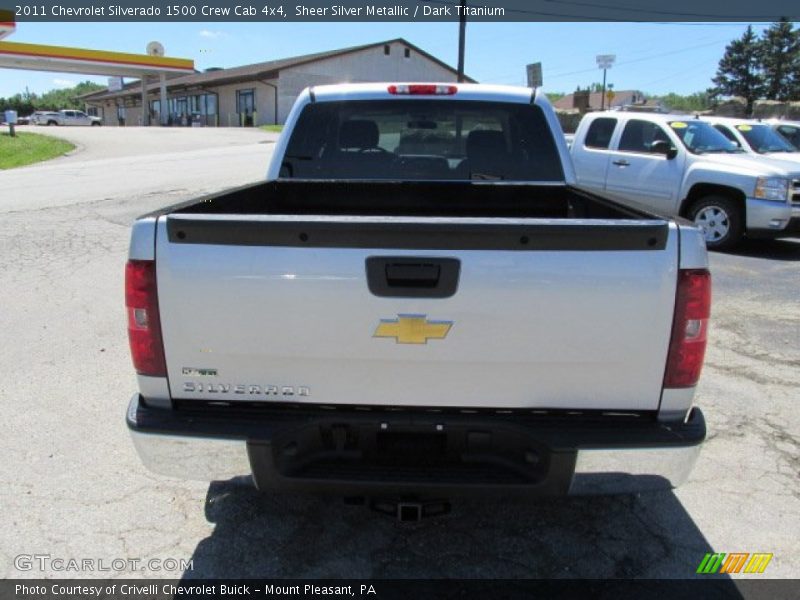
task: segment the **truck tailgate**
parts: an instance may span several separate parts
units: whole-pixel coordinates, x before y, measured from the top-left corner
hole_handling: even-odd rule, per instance
[[[658,409],[672,322],[678,264],[678,227],[660,220],[576,220],[556,222],[544,219],[415,218],[205,215],[175,214],[159,218],[156,242],[157,284],[169,382],[173,399],[401,406],[632,410]],[[436,297],[432,277],[450,277],[455,267],[455,288]],[[377,276],[389,291],[369,287],[367,260],[377,258]]]

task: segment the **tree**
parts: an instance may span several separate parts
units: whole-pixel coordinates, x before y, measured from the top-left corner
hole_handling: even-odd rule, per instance
[[[6,110],[15,110],[19,115],[24,116],[28,115],[34,111],[34,105],[29,98],[22,94],[16,94],[7,98],[0,98],[0,114]]]
[[[741,96],[746,102],[748,115],[752,114],[753,102],[764,95],[765,87],[761,64],[762,51],[760,43],[750,24],[742,37],[731,42],[727,47],[718,67],[716,75],[712,81],[716,87],[709,89],[709,94],[715,99],[720,96]]]
[[[708,92],[698,92],[690,95],[681,95],[674,93],[667,94],[660,97],[661,101],[671,110],[689,112],[694,112],[703,111],[710,108],[710,101]]]
[[[94,91],[105,89],[104,86],[87,81],[84,81],[71,88],[56,89],[46,92],[33,102],[37,110],[83,109],[83,103],[79,100],[78,96]]]
[[[760,60],[762,66],[765,84],[765,95],[766,99],[785,101],[797,99],[800,95],[800,31],[794,29],[792,23],[784,18],[769,27],[762,35]]]
[[[84,81],[71,88],[56,89],[46,92],[40,96],[31,92],[26,88],[25,92],[16,94],[7,98],[0,98],[0,111],[10,109],[15,110],[21,115],[26,115],[38,110],[83,109],[83,103],[78,97],[84,94],[105,89],[105,86],[88,81]]]

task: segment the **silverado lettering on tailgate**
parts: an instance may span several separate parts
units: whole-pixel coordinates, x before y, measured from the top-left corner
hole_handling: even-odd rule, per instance
[[[249,384],[217,383],[203,383],[188,381],[183,383],[182,391],[186,393],[215,393],[245,395],[279,396],[288,397],[299,396],[306,397],[310,396],[310,388],[307,386],[288,386]]]

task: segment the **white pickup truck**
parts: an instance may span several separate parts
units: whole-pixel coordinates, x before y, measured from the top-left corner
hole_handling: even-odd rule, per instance
[[[58,126],[102,126],[102,118],[88,115],[84,112],[79,110],[65,110],[67,109],[56,112],[51,112],[43,113],[41,117],[35,123],[39,125]]]
[[[750,237],[786,237],[800,233],[800,167],[797,163],[758,156],[749,155],[732,143],[708,122],[685,116],[618,112],[588,113],[579,125],[570,149],[579,186],[629,204],[634,204],[662,214],[687,217],[703,229],[708,248],[722,249],[734,246],[746,235]]]
[[[705,351],[711,281],[702,236],[697,227],[626,207],[578,189],[559,123],[543,94],[524,88],[459,84],[362,84],[313,87],[300,94],[275,149],[267,181],[198,199],[141,217],[134,224],[126,273],[126,297],[130,346],[140,385],[127,410],[127,423],[143,463],[158,474],[209,480],[251,474],[259,490],[309,489],[359,495],[433,496],[462,491],[555,495],[634,491],[675,486],[688,476],[705,436],[704,417],[692,402]],[[402,514],[424,514],[404,504]]]
[[[761,156],[791,162],[800,163],[800,151],[770,124],[756,120],[751,120],[723,117],[709,116],[702,119],[710,123],[721,133],[738,148],[747,154]]]
[[[800,122],[796,121],[790,121],[779,119],[770,119],[765,121],[770,127],[792,145],[796,151],[800,152]]]

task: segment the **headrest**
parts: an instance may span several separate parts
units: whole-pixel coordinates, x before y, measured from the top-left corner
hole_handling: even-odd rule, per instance
[[[480,130],[474,130],[469,133],[466,142],[466,148],[467,156],[498,154],[506,154],[507,151],[504,134],[500,131]]]
[[[379,140],[379,132],[377,124],[371,120],[348,120],[341,124],[339,135],[339,147],[342,149],[351,149],[355,148],[360,149],[377,147]]]

